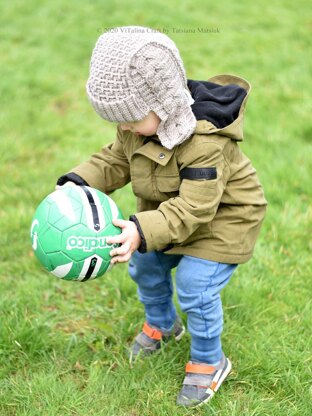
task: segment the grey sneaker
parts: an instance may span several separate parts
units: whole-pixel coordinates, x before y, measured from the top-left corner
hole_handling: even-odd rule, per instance
[[[145,322],[142,330],[135,339],[135,341],[131,348],[130,355],[130,361],[133,362],[139,355],[144,356],[149,355],[155,352],[161,348],[162,342],[168,342],[170,338],[174,337],[176,341],[179,341],[185,333],[185,328],[179,316],[177,316],[176,320],[173,327],[170,331],[162,331],[155,327],[151,327],[147,322]]]
[[[183,382],[183,386],[177,398],[177,404],[188,407],[197,407],[209,401],[221,385],[230,372],[232,367],[230,360],[223,355],[221,362],[217,366],[213,366],[206,364],[189,362],[186,366],[186,376]]]

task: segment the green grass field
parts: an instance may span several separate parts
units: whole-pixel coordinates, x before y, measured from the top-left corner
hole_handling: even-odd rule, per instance
[[[1,191],[0,196],[0,283],[0,416],[48,415],[169,416],[175,415],[264,416],[308,416],[312,414],[311,263],[312,200],[311,91],[311,25],[310,2],[266,0],[262,2],[230,2],[169,1],[106,2],[13,0],[2,4],[0,22],[0,127],[1,131],[0,152]],[[268,213],[252,260],[239,268],[223,295],[225,316],[224,349],[233,362],[233,372],[210,404],[194,411],[176,407],[175,400],[184,376],[184,366],[188,359],[189,338],[185,337],[179,344],[173,343],[159,354],[131,368],[127,356],[127,347],[142,325],[144,318],[134,284],[127,275],[126,265],[118,265],[110,274],[90,283],[82,284],[60,281],[44,272],[32,254],[29,231],[32,216],[37,205],[53,189],[57,178],[114,138],[114,127],[97,116],[89,104],[85,92],[90,55],[98,37],[106,28],[128,24],[144,25],[164,30],[175,41],[181,52],[189,79],[205,79],[220,73],[232,73],[248,79],[253,88],[247,108],[243,149],[256,167],[269,203]],[[135,211],[135,202],[129,186],[111,195],[127,216]],[[196,33],[181,33],[192,28]]]

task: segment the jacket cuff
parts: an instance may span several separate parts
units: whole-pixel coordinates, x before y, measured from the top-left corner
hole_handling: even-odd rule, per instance
[[[145,243],[145,248],[147,252],[154,250],[160,251],[166,249],[171,242],[168,225],[164,215],[161,211],[157,210],[151,210],[138,213],[135,216],[137,225],[139,232],[141,231],[144,237]]]
[[[61,186],[70,181],[75,183],[76,185],[85,186],[89,186],[89,185],[83,178],[76,174],[72,172],[69,173],[60,177],[57,181],[57,185]]]
[[[141,253],[145,253],[147,252],[146,247],[146,242],[145,237],[142,230],[140,225],[135,215],[131,215],[129,218],[130,221],[134,222],[137,228],[141,238],[141,243],[138,249],[139,252]]]

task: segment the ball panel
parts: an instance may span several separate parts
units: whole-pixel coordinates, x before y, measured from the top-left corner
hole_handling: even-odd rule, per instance
[[[83,208],[80,204],[74,201],[70,213],[72,215],[72,219],[68,216],[59,211],[59,206],[56,204],[51,204],[48,212],[47,221],[53,226],[59,230],[63,231],[69,228],[74,224],[80,224],[81,220]]]
[[[105,198],[103,198],[101,203],[103,211],[106,215],[107,217],[106,219],[107,223],[112,223],[110,222],[114,219],[120,218],[118,219],[124,219],[119,209],[116,204],[109,196],[105,195]]]
[[[61,251],[57,252],[56,252],[48,254],[47,256],[49,260],[49,266],[48,271],[50,271],[50,272],[55,269],[57,268],[55,267],[61,266],[65,264],[68,264],[73,262],[71,258]]]
[[[49,221],[53,224],[56,218],[54,217],[67,219],[71,223],[77,223],[78,219],[75,212],[75,201],[71,198],[70,198],[68,194],[61,189],[59,189],[52,193],[48,196],[48,200],[52,202],[53,210],[50,209],[49,214]]]
[[[43,225],[43,226],[39,231],[39,237],[38,237],[42,248],[45,253],[46,254],[47,254],[60,251],[61,244],[62,238],[62,232],[58,229],[48,223]]]
[[[110,258],[109,260],[105,260],[103,259],[101,266],[98,271],[96,275],[96,276],[91,277],[91,279],[102,276],[104,274],[109,271],[112,267],[112,265],[110,263]]]
[[[42,247],[39,238],[37,241],[37,246],[35,251],[34,251],[37,258],[44,268],[49,271],[51,270],[51,263],[49,258],[45,252],[44,251]]]

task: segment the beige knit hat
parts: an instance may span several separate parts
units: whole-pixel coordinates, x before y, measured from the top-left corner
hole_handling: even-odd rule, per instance
[[[115,122],[125,122],[138,121],[144,118],[150,111],[154,111],[159,117],[161,121],[157,130],[157,134],[163,146],[170,149],[186,140],[194,132],[196,120],[191,108],[193,100],[187,88],[187,82],[182,60],[178,50],[173,41],[165,35],[153,29],[137,26],[126,26],[112,29],[100,36],[93,51],[90,64],[90,73],[86,87],[88,97],[96,112],[104,119]]]

